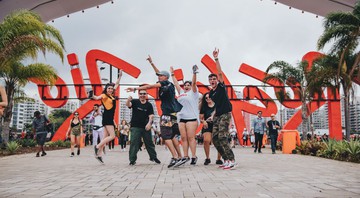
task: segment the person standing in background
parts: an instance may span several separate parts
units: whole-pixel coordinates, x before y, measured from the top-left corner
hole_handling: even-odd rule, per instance
[[[249,133],[246,128],[244,128],[243,135],[242,140],[243,138],[243,147],[247,147],[249,135]]]
[[[79,117],[79,113],[78,112],[74,112],[74,117],[71,119],[70,124],[68,130],[66,134],[66,138],[70,136],[71,144],[71,155],[69,156],[73,157],[74,155],[74,147],[77,142],[77,149],[78,147],[77,154],[78,155],[80,155],[80,139],[83,133],[83,130],[82,121]]]
[[[125,121],[127,120],[122,120],[120,126],[119,124],[118,128],[120,131],[120,136],[119,140],[121,148],[121,151],[126,151],[126,146],[128,139],[129,132],[129,128],[130,128],[127,122]]]
[[[255,140],[255,148],[254,152],[255,154],[258,150],[258,153],[262,153],[261,151],[263,139],[263,136],[265,132],[266,127],[265,120],[262,116],[262,111],[258,111],[257,116],[257,117],[253,119],[252,124],[253,130],[254,128]]]
[[[93,107],[93,111],[90,118],[90,122],[92,125],[93,144],[94,145],[98,144],[103,138],[103,133],[102,118],[102,114],[100,109],[100,105],[96,104]]]
[[[271,114],[271,120],[269,120],[266,124],[267,127],[269,131],[269,135],[271,140],[271,144],[272,154],[275,154],[276,152],[276,146],[278,135],[278,131],[281,127],[279,122],[275,119],[275,114]]]
[[[45,115],[41,115],[40,111],[35,111],[34,114],[34,119],[32,125],[34,139],[36,139],[38,146],[38,151],[36,155],[36,157],[40,157],[40,152],[42,152],[41,156],[44,156],[48,154],[44,151],[44,144],[46,140],[47,133],[46,129],[46,125],[50,124],[50,120]]]

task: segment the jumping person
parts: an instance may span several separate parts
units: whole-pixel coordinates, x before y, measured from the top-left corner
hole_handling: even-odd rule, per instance
[[[141,139],[143,139],[145,146],[150,158],[150,161],[154,161],[155,163],[160,164],[160,160],[157,158],[157,154],[155,150],[155,146],[152,137],[151,131],[154,114],[153,105],[147,101],[147,94],[146,90],[139,90],[138,95],[139,99],[133,99],[130,95],[126,102],[126,106],[132,109],[131,128],[130,127],[131,135],[131,141],[129,153],[129,161],[130,161],[129,165],[135,165],[137,158],[137,154],[141,145]]]
[[[127,92],[136,92],[136,90],[145,90],[153,88],[159,88],[159,95],[161,102],[161,106],[162,114],[160,118],[160,126],[161,136],[165,142],[166,145],[172,155],[172,158],[168,167],[169,168],[173,167],[181,159],[182,155],[180,150],[179,143],[176,136],[180,134],[178,127],[177,120],[177,112],[181,111],[181,106],[175,98],[175,88],[173,84],[168,80],[170,76],[169,72],[165,71],[159,71],[152,61],[150,55],[147,59],[153,68],[156,73],[158,77],[158,83],[150,85],[145,85],[135,88],[127,88]]]
[[[115,138],[115,129],[114,116],[115,112],[116,104],[115,92],[119,85],[122,74],[122,69],[121,71],[120,69],[118,78],[115,84],[111,83],[106,84],[106,85],[102,94],[98,96],[92,96],[91,98],[95,100],[101,100],[102,104],[104,107],[104,111],[103,116],[102,123],[104,130],[104,137],[99,144],[95,145],[94,148],[95,152],[95,156],[98,161],[103,164],[104,163],[102,159],[102,152],[105,145],[109,142]]]
[[[199,113],[198,109],[199,93],[196,84],[196,76],[198,72],[198,68],[195,64],[192,69],[193,73],[192,81],[184,81],[184,89],[181,88],[175,76],[173,67],[170,67],[170,72],[176,89],[179,94],[178,99],[177,97],[178,102],[182,105],[182,110],[178,113],[179,127],[182,143],[183,153],[184,151],[184,157],[174,166],[179,166],[184,164],[190,160],[188,152],[190,147],[192,155],[191,161],[190,165],[195,165],[197,161],[196,150],[196,144],[195,135],[199,122]]]
[[[213,131],[212,136],[213,142],[218,151],[221,155],[224,160],[224,164],[220,165],[223,169],[231,169],[236,166],[234,154],[228,142],[227,138],[229,135],[229,125],[231,120],[231,116],[232,106],[229,99],[224,82],[223,74],[218,57],[219,51],[216,47],[213,52],[213,56],[216,63],[217,74],[210,74],[208,77],[211,88],[210,93],[210,98],[214,101],[215,105],[215,113],[213,117]]]
[[[74,117],[71,119],[70,123],[66,136],[67,138],[70,134],[71,146],[71,155],[69,156],[73,157],[74,155],[74,150],[75,142],[76,140],[78,150],[77,151],[77,155],[80,155],[80,139],[83,133],[82,121],[79,117],[79,113],[78,112],[74,112]]]

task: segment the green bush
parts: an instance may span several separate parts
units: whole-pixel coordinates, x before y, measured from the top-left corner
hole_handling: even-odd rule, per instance
[[[318,152],[319,151],[323,148],[322,143],[314,140],[310,140],[312,141],[309,141],[308,148],[309,153],[313,156],[316,156]]]
[[[70,148],[71,144],[71,142],[69,141],[65,141],[60,140],[53,142],[49,143],[49,146],[52,147],[63,147]]]
[[[308,148],[309,142],[307,141],[302,141],[300,145],[301,146],[297,146],[296,149],[300,154],[307,155],[309,154],[309,150]]]
[[[304,155],[310,155],[323,157],[337,160],[355,162],[360,163],[360,141],[355,141],[353,140],[349,142],[345,141],[338,141],[331,139],[327,140],[329,141],[318,142],[314,140],[308,141],[302,141],[300,146],[297,146],[296,149],[298,152]]]
[[[35,147],[37,144],[35,140],[31,139],[19,139],[18,142],[18,144],[22,146],[23,147]]]
[[[7,143],[7,147],[6,148],[9,153],[9,154],[13,154],[19,149],[20,145],[15,141],[12,141]]]
[[[347,145],[348,147],[346,149],[348,153],[349,159],[349,161],[358,162],[360,162],[360,142],[358,141],[351,140]]]
[[[337,141],[333,139],[329,139],[328,141],[323,141],[323,145],[324,145],[323,149],[319,152],[319,156],[327,158],[333,158],[333,157],[335,154],[336,153],[335,146],[337,143]]]
[[[346,161],[348,157],[348,152],[347,150],[348,146],[348,142],[346,141],[339,141],[335,146],[335,152],[336,150],[335,156],[334,158],[338,160]]]

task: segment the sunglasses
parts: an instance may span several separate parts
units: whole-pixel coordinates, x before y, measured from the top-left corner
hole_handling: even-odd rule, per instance
[[[77,114],[73,114],[76,116],[80,115],[76,113]]]
[[[146,95],[148,93],[139,93],[139,95]]]

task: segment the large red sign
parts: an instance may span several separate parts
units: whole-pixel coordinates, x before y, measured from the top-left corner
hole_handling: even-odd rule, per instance
[[[242,91],[244,100],[236,99],[236,94],[225,73],[224,76],[224,81],[228,87],[228,93],[231,98],[233,109],[232,113],[238,134],[238,137],[242,137],[243,128],[246,128],[243,113],[246,112],[255,115],[260,109],[263,113],[263,116],[267,117],[273,113],[276,114],[278,110],[276,104],[266,92],[253,85],[245,86]],[[99,50],[90,50],[86,56],[86,64],[90,81],[95,95],[101,94],[102,90],[100,86],[102,83],[100,73],[96,61],[100,60],[116,68],[121,69],[126,73],[137,79],[141,72],[139,68],[109,53]],[[327,94],[329,129],[329,137],[339,140],[342,140],[341,115],[339,94],[328,90]],[[69,97],[69,91],[64,81],[59,76],[56,85],[59,94],[54,99],[51,95],[49,86],[43,85],[43,83],[34,79],[31,80],[39,86],[39,94],[46,105],[55,108],[65,105]],[[75,87],[76,94],[79,99],[85,99],[87,94],[85,88],[81,70],[78,66],[79,62],[77,58],[76,54],[68,54],[68,61],[72,68],[71,73]],[[243,63],[239,68],[239,72],[249,76],[262,82],[262,80],[266,75],[266,73],[251,66]],[[292,130],[296,129],[302,123],[301,110],[299,110],[284,124],[283,129]],[[73,115],[71,115],[60,127],[56,132],[52,140],[53,141],[65,139],[65,135]],[[99,104],[100,101],[89,100],[77,109],[82,119],[91,112],[94,104]],[[297,108],[301,106],[300,97],[295,91],[292,98],[288,98],[284,101],[280,103],[287,108]],[[207,54],[200,60],[211,73],[217,73],[215,62]],[[307,104],[310,110],[308,113],[312,113],[325,104],[325,101],[317,102],[316,98]],[[317,52],[309,52],[302,59],[309,62],[310,68],[314,59],[322,55]],[[275,93],[285,89],[285,85],[277,81],[271,81],[267,84],[274,87]],[[203,83],[198,82],[200,94],[210,91]],[[174,72],[178,80],[183,80],[182,70],[178,69]],[[263,106],[259,106],[247,102],[247,100],[259,99]],[[148,92],[151,97],[156,98],[156,89],[151,89]],[[159,114],[161,114],[160,101],[155,99],[156,106]],[[119,107],[116,108],[115,120],[118,124]],[[120,86],[116,92],[116,96],[120,97]],[[239,81],[238,84],[244,83]]]

